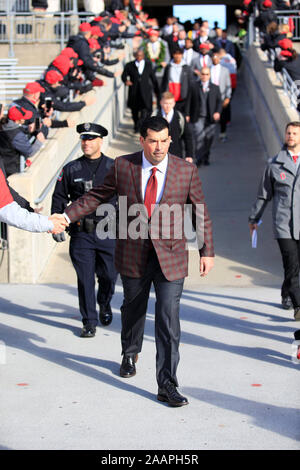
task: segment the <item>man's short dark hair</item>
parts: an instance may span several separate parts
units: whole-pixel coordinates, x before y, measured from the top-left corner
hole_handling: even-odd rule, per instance
[[[291,126],[292,127],[300,127],[300,121],[292,121],[294,122],[289,122],[286,126],[285,130],[289,129],[287,128]]]
[[[143,53],[141,54],[145,55],[144,49],[140,48],[139,48],[134,52],[133,56],[134,55],[135,58],[139,53]]]
[[[158,132],[162,131],[164,129],[168,129],[168,135],[169,133],[169,124],[167,120],[162,117],[158,116],[153,116],[145,119],[142,123],[140,130],[140,135],[145,139],[147,136],[148,129]]]
[[[183,49],[178,46],[177,46],[173,49],[172,54],[173,55],[177,53],[179,53],[183,55],[184,51]]]

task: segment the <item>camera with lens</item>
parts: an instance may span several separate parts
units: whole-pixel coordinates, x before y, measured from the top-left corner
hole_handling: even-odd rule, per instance
[[[49,112],[53,106],[53,102],[51,98],[52,97],[46,97],[45,99],[46,111]]]

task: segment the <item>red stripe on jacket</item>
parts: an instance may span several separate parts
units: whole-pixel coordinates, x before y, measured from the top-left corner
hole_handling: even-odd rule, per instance
[[[7,185],[5,177],[1,169],[0,170],[0,209],[9,204],[13,202],[13,198],[11,194]]]

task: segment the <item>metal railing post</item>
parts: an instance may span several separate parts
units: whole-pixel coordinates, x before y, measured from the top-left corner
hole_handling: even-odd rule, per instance
[[[61,30],[60,42],[61,46],[61,51],[64,47],[65,41],[64,39],[65,31],[64,32],[65,26],[65,13],[62,12],[61,15],[61,20],[60,24]]]
[[[14,48],[14,15],[11,11],[9,14],[8,12],[9,24],[9,54],[8,52],[9,57],[15,57]]]

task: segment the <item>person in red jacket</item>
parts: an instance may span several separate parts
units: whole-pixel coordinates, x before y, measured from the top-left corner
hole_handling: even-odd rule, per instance
[[[4,174],[0,168],[0,221],[12,226],[28,231],[35,232],[49,232],[53,234],[62,233],[68,224],[61,215],[55,214],[47,216],[28,211],[15,202],[12,195],[9,190]]]

